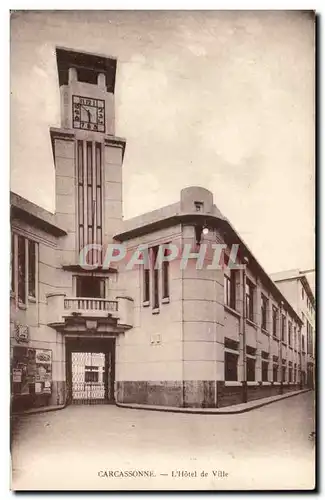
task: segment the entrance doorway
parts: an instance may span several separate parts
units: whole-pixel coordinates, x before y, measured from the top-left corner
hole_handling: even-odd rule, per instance
[[[66,339],[66,368],[68,396],[68,403],[73,404],[105,404],[114,402],[115,356],[115,339],[89,338],[77,337],[79,338]]]

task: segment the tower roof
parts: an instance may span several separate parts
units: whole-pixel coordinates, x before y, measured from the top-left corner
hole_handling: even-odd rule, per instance
[[[61,47],[56,47],[56,55],[59,80],[59,86],[67,85],[69,80],[69,68],[76,68],[78,73],[78,77],[80,81],[84,81],[88,83],[97,83],[97,77],[99,73],[104,73],[106,77],[106,84],[108,92],[114,93],[117,60],[116,58],[85,52],[76,51],[74,50]]]

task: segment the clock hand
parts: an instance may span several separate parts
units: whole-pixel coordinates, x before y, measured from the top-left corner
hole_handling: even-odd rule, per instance
[[[88,122],[91,123],[91,114],[90,110],[86,108],[82,103],[81,105],[85,110],[87,114],[88,118]]]

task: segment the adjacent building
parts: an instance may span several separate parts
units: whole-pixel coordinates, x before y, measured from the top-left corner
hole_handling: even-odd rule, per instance
[[[14,410],[33,406],[90,403],[137,404],[182,407],[222,407],[306,387],[308,380],[302,315],[263,269],[227,219],[215,205],[212,193],[201,187],[188,187],[182,190],[176,203],[132,219],[122,220],[122,169],[126,140],[115,135],[114,106],[116,59],[58,47],[56,52],[61,99],[61,128],[50,128],[56,182],[56,211],[53,215],[12,192],[11,199],[11,330],[12,402]],[[125,248],[125,257],[105,265],[106,248],[113,244]],[[179,250],[157,267],[158,255],[167,256],[171,244]],[[132,266],[128,265],[133,255],[144,256],[143,247],[149,259]],[[214,245],[223,245],[219,266],[214,266]],[[88,269],[80,262],[80,252],[95,244],[87,254]],[[234,257],[232,253],[235,244],[238,251]],[[307,362],[314,364],[312,355]]]
[[[303,323],[302,328],[302,338],[303,360],[304,370],[307,374],[307,382],[308,386],[313,387],[315,382],[315,376],[314,372],[315,364],[315,345],[316,341],[315,318],[315,299],[311,283],[315,274],[315,270],[308,270],[302,271],[298,269],[277,273],[270,275],[278,287],[292,305],[301,318]]]

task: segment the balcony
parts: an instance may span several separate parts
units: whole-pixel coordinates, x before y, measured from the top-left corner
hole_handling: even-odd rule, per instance
[[[69,297],[61,293],[47,294],[47,325],[57,329],[62,329],[66,325],[67,321],[76,320],[91,320],[103,322],[109,322],[125,329],[130,329],[133,325],[133,300],[129,297],[119,296],[114,300],[96,298],[74,297]]]

